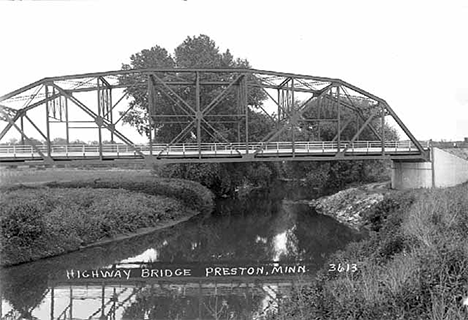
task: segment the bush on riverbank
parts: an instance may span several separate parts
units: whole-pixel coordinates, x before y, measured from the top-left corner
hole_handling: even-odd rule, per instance
[[[121,177],[113,177],[94,179],[83,179],[71,181],[53,182],[45,185],[52,188],[93,188],[116,189],[122,189],[142,193],[149,195],[161,195],[177,199],[181,201],[188,207],[194,210],[204,213],[211,212],[213,205],[213,196],[209,189],[195,182],[180,179],[157,178],[150,176],[146,177],[140,177],[136,180],[132,179],[124,179]]]
[[[142,174],[133,175],[110,171],[106,174],[98,174],[95,180],[88,175],[80,180],[81,171],[75,171],[73,177],[77,180],[52,182],[36,187],[27,187],[23,185],[3,186],[0,191],[0,248],[1,266],[15,264],[72,251],[80,247],[114,235],[135,232],[138,228],[153,227],[161,221],[194,215],[199,212],[208,213],[213,210],[213,194],[206,188],[195,182],[175,179],[164,179]],[[68,179],[71,173],[66,172]]]
[[[153,173],[159,177],[174,178],[179,178],[194,181],[208,188],[217,196],[231,195],[235,193],[235,190],[242,186],[249,185],[255,187],[269,187],[279,175],[279,164],[271,162],[252,162],[250,163],[202,163],[180,164],[156,165],[153,169]]]
[[[189,207],[202,213],[211,212],[214,203],[213,200],[214,196],[210,190],[198,183],[191,181],[180,179],[176,179],[160,178],[153,176],[149,170],[108,170],[98,169],[88,170],[66,169],[40,170],[28,169],[26,170],[17,170],[10,172],[0,171],[0,192],[24,187],[22,184],[44,184],[52,188],[58,187],[69,188],[81,188],[85,187],[94,188],[126,189],[132,191],[140,192],[151,195],[160,195],[177,198]]]
[[[292,319],[445,319],[467,319],[468,313],[462,302],[468,295],[468,248],[466,244],[468,240],[468,184],[443,190],[427,190],[399,193],[388,196],[378,207],[375,214],[368,217],[373,230],[379,230],[365,241],[350,244],[346,250],[334,254],[316,278],[314,284],[297,290],[291,298],[283,304],[280,314],[274,317]],[[358,272],[328,272],[331,263],[336,264],[357,264]]]
[[[382,182],[390,179],[390,162],[382,160],[350,161],[345,161],[317,162],[298,161],[286,162],[283,165],[283,175],[290,179],[300,181],[301,185],[310,191],[311,195],[322,194],[331,194],[344,189],[348,186],[376,182]]]
[[[63,253],[78,249],[80,246],[92,243],[112,236],[134,232],[141,228],[154,226],[160,221],[175,219],[182,216],[195,214],[194,210],[188,208],[177,200],[162,196],[151,196],[125,190],[49,188],[24,188],[4,193],[0,202],[1,211],[0,218],[1,231],[0,236],[2,265],[16,264]]]

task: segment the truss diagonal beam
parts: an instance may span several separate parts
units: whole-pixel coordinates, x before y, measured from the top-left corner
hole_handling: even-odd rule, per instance
[[[13,119],[9,118],[11,117],[5,110],[9,111],[13,110],[5,106],[0,105],[0,112],[1,114],[5,114],[9,117],[6,117],[6,115],[4,120],[8,123],[7,124],[0,134],[0,141],[2,140],[8,131],[12,128],[14,123],[21,117],[22,113],[21,111],[16,111],[15,109]]]
[[[54,94],[46,98],[29,105],[19,110],[25,111],[25,112],[33,109],[44,104],[54,100],[62,95],[60,94]]]
[[[212,126],[211,125],[211,124],[204,119],[202,117],[203,124],[212,130],[220,136],[222,140],[223,140],[228,143],[232,143],[224,137],[221,133]],[[205,128],[205,131],[209,133],[211,136],[211,133],[207,130]],[[240,156],[241,154],[237,149],[236,151]],[[215,137],[212,135],[213,138],[217,138]]]
[[[422,155],[424,155],[426,159],[429,159],[429,153],[425,151],[421,144],[420,143],[413,135],[401,120],[387,103],[384,100],[384,105],[388,112],[389,112],[400,127],[415,145]]]
[[[44,154],[32,141],[15,123],[8,115],[8,114],[1,109],[0,108],[0,112],[7,120],[21,135],[26,141],[30,144],[34,151],[36,151],[47,164],[53,164],[54,160],[50,157]]]
[[[84,111],[97,123],[101,123],[107,129],[112,132],[135,152],[144,158],[147,157],[142,153],[140,149],[135,147],[133,142],[117,130],[116,130],[114,125],[109,123],[106,119],[100,117],[96,114],[80,101],[78,99],[64,91],[63,89],[54,83],[51,84],[63,95],[69,99]]]
[[[361,120],[366,121],[367,118],[366,117],[361,109],[357,107],[354,108],[352,107],[344,101],[340,100],[339,104],[340,103],[343,106],[349,108],[349,109],[354,111],[361,119]],[[371,124],[369,124],[369,129],[371,130],[378,140],[381,140],[381,137],[379,133],[375,127]],[[325,95],[324,98],[333,102],[338,103],[338,99],[328,95]]]
[[[254,82],[258,84],[258,85],[262,90],[263,92],[267,94],[267,95],[277,106],[282,112],[288,116],[289,116],[289,113],[281,105],[279,101],[278,101],[274,98],[271,95],[265,88],[259,80],[254,76],[253,75]]]
[[[170,92],[191,111],[192,111],[194,115],[196,112],[194,108],[189,104],[181,97],[169,86],[168,86],[166,82],[161,79],[154,73],[152,75],[158,82],[162,84],[164,88],[165,88]]]
[[[46,136],[36,125],[26,114],[24,116],[29,122],[39,133],[44,139],[46,141],[50,142]]]
[[[350,145],[352,145],[357,138],[362,132],[371,122],[375,117],[376,115],[374,115],[374,114],[370,116],[357,132],[352,138],[349,143],[343,150],[338,153],[337,153],[336,157],[341,156],[349,149]]]
[[[293,127],[291,122],[287,122],[283,127],[266,140],[262,141],[262,142],[267,143],[272,141],[282,133],[285,129]],[[327,94],[328,92],[333,86],[331,83],[330,85],[325,88],[324,89],[316,98],[317,100],[321,98],[322,96]],[[296,113],[295,116],[299,118],[306,111],[310,108],[312,104],[309,104],[309,106],[303,108]],[[257,148],[257,149],[254,153],[254,155],[257,155],[264,148],[261,146]],[[295,121],[294,121],[292,122],[297,122]]]
[[[186,135],[191,127],[195,124],[196,120],[197,119],[193,119],[175,138],[168,144],[167,144],[165,148],[158,153],[157,157],[158,157],[172,145],[176,143]]]
[[[240,75],[233,81],[221,92],[202,110],[202,114],[205,115],[207,114],[221,102],[223,97],[225,96],[234,85],[239,83],[239,81],[246,75]]]
[[[336,141],[339,136],[341,136],[341,135],[347,127],[353,120],[354,119],[349,118],[345,123],[342,127],[341,125],[340,131],[336,134],[332,140],[332,142]]]

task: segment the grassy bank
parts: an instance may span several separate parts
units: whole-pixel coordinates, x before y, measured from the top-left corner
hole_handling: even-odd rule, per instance
[[[279,313],[271,318],[288,319],[425,319],[437,320],[442,319],[452,320],[468,318],[468,313],[463,302],[468,295],[468,185],[440,190],[424,190],[389,194],[367,218],[370,228],[375,231],[370,238],[364,241],[348,245],[346,249],[333,255],[318,275],[314,284],[298,289],[291,298],[283,304]],[[329,264],[357,264],[357,272],[345,272],[329,271]]]
[[[0,249],[1,265],[10,265],[34,260],[76,250],[83,246],[118,235],[135,233],[142,228],[159,226],[171,221],[194,215],[200,212],[210,212],[213,207],[213,197],[209,190],[195,182],[173,179],[162,179],[131,172],[124,173],[108,171],[104,174],[101,170],[90,176],[88,172],[73,171],[74,180],[62,179],[65,175],[70,178],[69,172],[57,174],[56,181],[34,186],[18,184],[11,186],[5,185],[1,186],[0,209]],[[45,178],[51,172],[44,172],[43,182]],[[35,180],[40,180],[37,176]]]

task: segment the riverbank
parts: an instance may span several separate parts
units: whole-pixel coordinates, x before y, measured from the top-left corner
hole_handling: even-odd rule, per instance
[[[3,185],[0,189],[0,222],[1,226],[0,241],[1,266],[13,265],[70,252],[91,246],[133,237],[183,221],[199,213],[209,213],[213,208],[213,195],[208,189],[194,182],[177,179],[163,179],[150,176],[148,172],[114,172],[110,170],[96,170],[93,175],[86,171],[74,170],[72,176],[69,171],[53,172],[56,180],[42,183],[37,175],[31,184],[19,178],[25,184]],[[45,181],[52,173],[45,171],[43,177]],[[73,176],[73,180],[66,180]]]
[[[358,187],[354,187],[343,190],[331,195],[304,202],[314,208],[316,212],[322,214],[330,216],[349,227],[358,230],[369,227],[367,220],[368,216],[373,212],[377,205],[384,201],[385,196],[396,191],[390,190],[390,182],[381,182],[377,183],[366,184]]]
[[[445,189],[403,191],[386,193],[382,201],[363,217],[371,233],[368,239],[348,245],[345,250],[337,252],[331,256],[318,274],[313,284],[296,290],[292,297],[283,301],[281,313],[271,318],[306,319],[312,318],[329,319],[442,319],[460,320],[468,318],[467,304],[468,292],[468,228],[468,184]]]

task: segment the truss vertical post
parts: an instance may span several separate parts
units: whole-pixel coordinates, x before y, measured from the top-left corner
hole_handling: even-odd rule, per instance
[[[115,320],[116,303],[118,300],[118,296],[116,292],[116,288],[114,286],[113,291],[113,295],[112,300],[113,302],[111,310],[111,319]]]
[[[356,120],[355,119],[356,123],[356,129],[357,131],[360,127],[360,123],[361,121],[358,113],[355,114]],[[359,136],[358,134],[357,139],[359,142]]]
[[[110,110],[108,111],[109,115],[109,119],[111,124],[114,125],[113,120],[113,110],[114,110],[112,102],[112,88],[109,88],[107,92],[108,96],[108,106]],[[111,130],[111,143],[114,144],[114,130]]]
[[[46,109],[46,132],[47,142],[46,140],[47,148],[47,156],[50,157],[51,157],[51,150],[50,131],[49,110],[50,107],[49,102],[47,98],[49,97],[49,91],[48,84],[46,84],[45,87],[45,95],[47,100],[45,105]]]
[[[54,289],[55,285],[52,285],[51,292],[51,299],[50,310],[50,314],[51,320],[54,320]]]
[[[317,137],[318,141],[321,141],[321,112],[322,98],[320,97],[318,101],[318,117],[317,115],[318,121],[318,133]]]
[[[151,80],[151,76],[149,73],[147,77],[148,91],[148,113],[149,133],[149,146],[150,156],[154,155],[153,154],[153,149],[152,140],[153,134],[152,136],[153,128],[153,111],[155,107],[154,104],[154,88],[153,84]]]
[[[290,84],[291,92],[290,94],[291,98],[291,103],[290,114],[292,122],[291,131],[292,129],[292,156],[294,159],[295,155],[295,129],[297,124],[296,121],[295,103],[294,90],[294,78],[291,78],[291,86]]]
[[[20,120],[20,127],[22,132],[24,132],[24,115],[21,115]],[[25,136],[21,135],[21,145],[23,146],[25,145],[24,141],[24,137]]]
[[[277,95],[278,93],[277,97],[278,105],[277,103],[278,109],[278,114],[277,125],[277,129],[278,131],[279,127],[281,119],[281,107],[280,109],[281,101],[281,93],[280,89],[277,89]]]
[[[103,158],[102,137],[102,132],[103,110],[103,99],[102,90],[100,82],[100,78],[98,78],[97,81],[97,89],[98,109],[98,116],[96,120],[96,121],[98,125],[98,140],[99,158],[102,162]]]
[[[62,123],[63,120],[63,103],[64,97],[60,96],[58,97],[59,101],[59,118]],[[54,89],[55,91],[55,88]]]
[[[385,154],[385,117],[385,106],[381,104],[381,136],[382,152],[382,156],[386,155]]]
[[[105,319],[105,286],[103,282],[102,286],[101,299],[101,318]]]
[[[70,291],[69,308],[70,306],[69,311],[70,320],[71,319],[73,319],[73,290],[71,284],[70,286]]]
[[[52,111],[53,118],[56,118],[56,100],[54,97],[51,101]],[[55,96],[55,87],[52,87],[52,96]]]
[[[69,112],[68,103],[68,99],[69,98],[65,97],[65,116],[66,134],[66,141],[67,147],[68,147],[70,143],[69,130]]]
[[[236,101],[237,105],[237,116],[238,114],[237,123],[237,141],[240,145],[241,141],[241,131],[242,113],[241,98],[241,94],[240,92],[241,88],[239,84],[237,86],[237,97]]]
[[[196,88],[196,116],[197,122],[196,120],[197,142],[197,146],[200,160],[201,158],[201,121],[202,113],[200,107],[200,77],[199,72],[196,72],[196,84],[195,82]]]
[[[248,105],[248,92],[246,75],[244,74],[241,81],[241,90],[242,104],[245,109],[245,140],[246,154],[249,154],[249,119],[248,114],[249,110]]]
[[[237,123],[237,141],[240,145],[241,141],[241,132],[242,114],[243,114],[242,109],[241,89],[241,85],[240,82],[238,82],[236,88],[237,97],[236,101],[237,105],[237,116],[238,114]]]
[[[199,300],[198,309],[199,319],[202,319],[202,301],[203,295],[202,297],[202,292],[201,279],[198,283],[199,287],[198,294]]]
[[[338,117],[337,121],[338,125],[337,140],[338,152],[340,152],[341,148],[341,114],[340,95],[340,88],[339,84],[336,88],[337,98],[337,117]]]

